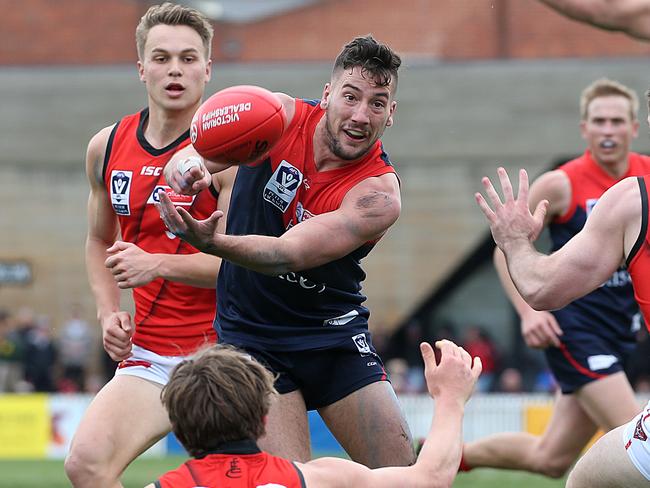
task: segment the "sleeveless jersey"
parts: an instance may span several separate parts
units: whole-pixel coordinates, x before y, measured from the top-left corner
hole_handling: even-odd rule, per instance
[[[348,340],[355,334],[366,332],[369,312],[362,304],[366,299],[361,292],[361,282],[366,278],[359,261],[370,252],[375,243],[368,242],[344,257],[315,268],[276,276],[263,275],[224,260],[219,274],[217,290],[218,310],[215,326],[221,341],[241,346],[249,346],[269,350],[306,350],[327,347]],[[296,100],[296,112],[286,132],[278,144],[260,164],[239,167],[232,193],[227,225],[227,234],[280,236],[291,227],[313,216],[338,209],[346,193],[354,186],[367,178],[395,172],[380,142],[376,143],[362,160],[349,166],[319,172],[316,168],[312,146],[315,127],[324,114],[317,100]]]
[[[650,331],[650,281],[648,277],[650,273],[650,226],[648,225],[650,220],[650,208],[648,200],[648,188],[650,184],[650,176],[648,175],[642,177],[638,177],[642,207],[642,223],[639,236],[627,259],[628,269],[634,284],[635,297],[640,307],[645,320],[646,326]]]
[[[260,451],[256,444],[252,441],[240,441],[224,445],[222,449],[210,452],[204,457],[189,460],[178,468],[165,474],[154,483],[157,488],[260,488],[264,487],[283,488],[305,488],[304,478],[297,466],[289,461]]]
[[[164,167],[174,153],[189,144],[189,130],[165,148],[157,149],[151,146],[144,137],[144,127],[148,117],[148,108],[139,113],[127,116],[117,123],[109,136],[103,170],[103,177],[113,209],[118,218],[122,239],[135,244],[149,253],[190,254],[198,252],[195,248],[168,232],[154,204],[158,200],[157,192],[162,189],[170,196],[176,205],[182,206],[198,219],[206,219],[216,208],[216,191],[211,186],[211,191],[205,191],[196,196],[185,196],[176,194],[167,186],[162,173]],[[159,278],[144,286],[133,289],[135,305],[135,329],[133,343],[161,355],[177,356],[190,354],[206,342],[215,342],[216,338],[212,323],[215,313],[214,289],[199,288]]]
[[[638,310],[638,306],[635,300],[630,276],[625,267],[621,267],[600,287],[584,297],[577,299],[562,309],[552,312],[565,332],[595,334],[612,340],[634,341],[634,317]],[[567,175],[570,181],[572,196],[568,211],[563,215],[555,219],[549,226],[553,251],[557,250],[582,229],[595,204],[606,190],[625,177],[650,173],[650,158],[631,152],[628,157],[629,167],[625,175],[617,180],[605,172],[593,159],[589,151],[581,156],[563,165],[559,169]]]

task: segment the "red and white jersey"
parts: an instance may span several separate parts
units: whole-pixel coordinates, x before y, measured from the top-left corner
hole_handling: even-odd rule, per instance
[[[305,488],[304,478],[296,465],[289,461],[260,451],[253,441],[238,441],[198,459],[192,459],[186,462],[178,468],[165,474],[154,483],[157,488]]]
[[[189,144],[189,130],[165,148],[157,149],[151,146],[144,137],[144,129],[148,116],[148,108],[141,112],[124,117],[112,130],[107,146],[103,169],[103,177],[111,204],[118,218],[122,240],[136,244],[148,253],[181,254],[198,253],[197,249],[168,232],[154,204],[158,201],[157,191],[165,191],[177,206],[182,206],[198,219],[205,219],[213,213],[217,205],[217,192],[213,187],[195,196],[177,195],[165,182],[162,170],[174,153]],[[136,310],[133,343],[160,355],[171,356],[188,355],[207,342],[214,343],[217,337],[211,323],[215,314],[215,289],[199,288],[158,278],[144,286],[133,289]]]
[[[635,297],[645,321],[647,327],[650,331],[650,228],[649,224],[650,218],[650,212],[648,200],[648,190],[650,186],[650,174],[637,178],[639,184],[641,197],[642,211],[641,229],[638,238],[627,259],[627,267],[633,283]]]

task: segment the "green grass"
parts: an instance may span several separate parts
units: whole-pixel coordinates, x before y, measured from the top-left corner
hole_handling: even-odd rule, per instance
[[[31,461],[22,460],[18,461],[0,461],[0,488],[62,488],[70,486],[64,473],[62,461],[54,460],[47,460]],[[565,480],[552,480],[539,476],[516,472],[482,469],[460,474],[454,484],[454,488],[556,488],[563,487]],[[123,483],[126,488],[141,488],[155,480],[160,474],[181,464],[185,458],[181,457],[168,457],[166,458],[149,458],[136,460],[126,471],[123,478]]]

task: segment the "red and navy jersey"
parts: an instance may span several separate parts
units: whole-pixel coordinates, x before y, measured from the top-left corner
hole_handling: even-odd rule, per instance
[[[574,301],[562,309],[553,312],[565,333],[583,333],[595,334],[614,340],[634,341],[634,317],[638,310],[638,306],[635,300],[630,275],[625,267],[621,267],[607,281],[591,293]],[[650,158],[631,152],[628,157],[629,166],[626,174],[617,179],[605,172],[593,159],[589,151],[579,157],[561,166],[559,170],[564,172],[569,178],[572,195],[569,208],[565,214],[556,218],[550,223],[549,228],[554,251],[561,247],[584,227],[586,221],[594,206],[605,191],[619,181],[627,177],[650,173]]]
[[[305,488],[304,478],[298,467],[292,462],[260,451],[253,441],[241,441],[231,443],[200,458],[187,461],[178,468],[165,474],[154,483],[157,488],[259,488],[263,487],[286,488]]]
[[[361,292],[361,282],[366,278],[359,262],[372,250],[375,242],[368,242],[344,257],[315,268],[270,277],[223,260],[217,286],[218,310],[215,326],[221,341],[241,346],[248,346],[271,350],[306,350],[327,347],[349,339],[353,335],[366,332],[369,312],[362,304],[366,298]],[[338,209],[347,192],[361,181],[395,171],[379,140],[371,149],[368,155],[354,164],[326,171],[317,171],[312,146],[315,128],[325,113],[315,100],[296,100],[296,113],[280,142],[260,164],[239,167],[233,189],[227,224],[227,234],[280,236],[290,228],[314,216]]]
[[[139,113],[127,116],[117,123],[111,132],[107,146],[103,170],[103,177],[111,204],[118,218],[122,239],[135,244],[149,253],[190,254],[198,252],[195,248],[168,232],[154,204],[158,201],[157,191],[164,190],[176,205],[182,206],[198,219],[205,219],[216,210],[217,194],[214,187],[195,196],[177,195],[165,182],[162,172],[165,165],[175,152],[189,144],[189,130],[165,148],[159,149],[152,147],[144,137],[144,129],[148,116],[148,108]],[[207,342],[216,342],[216,336],[212,324],[215,313],[214,289],[198,288],[159,278],[144,286],[133,289],[135,305],[135,329],[133,343],[161,355],[176,356],[189,354]]]
[[[647,327],[650,331],[650,279],[647,278],[650,276],[650,210],[648,200],[648,188],[650,184],[650,174],[642,177],[637,178],[639,184],[642,207],[642,224],[639,236],[627,259],[627,265],[634,286],[635,298],[639,305]]]

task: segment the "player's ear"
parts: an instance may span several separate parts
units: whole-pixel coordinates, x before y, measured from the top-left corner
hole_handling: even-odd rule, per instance
[[[211,80],[211,76],[212,60],[210,59],[208,59],[206,65],[206,81],[205,79],[206,84]]]
[[[386,127],[389,127],[393,125],[393,115],[396,109],[397,103],[396,101],[392,101],[390,104],[389,115],[386,125]]]
[[[137,67],[140,81],[141,81],[146,84],[146,80],[144,74],[144,68],[143,64],[139,59],[137,62]]]
[[[331,83],[326,83],[324,87],[323,92],[320,103],[320,106],[322,109],[326,109],[328,105],[329,101],[329,97],[331,92]]]

